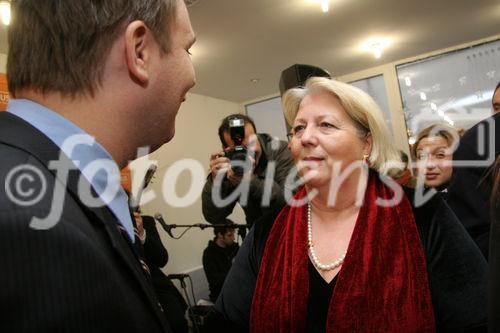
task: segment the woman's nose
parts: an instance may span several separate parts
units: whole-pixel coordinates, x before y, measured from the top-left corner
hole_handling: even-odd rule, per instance
[[[314,126],[307,126],[303,131],[303,133],[301,139],[302,145],[306,146],[307,145],[313,145],[317,144],[316,130],[312,127]]]
[[[432,157],[428,157],[430,158],[427,158],[427,160],[425,164],[425,167],[428,169],[434,169],[436,166],[436,164],[433,158]]]

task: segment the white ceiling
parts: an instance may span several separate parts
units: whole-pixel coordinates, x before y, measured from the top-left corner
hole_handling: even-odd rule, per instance
[[[296,63],[310,64],[325,68],[335,77],[413,56],[494,35],[500,33],[500,0],[330,0],[330,12],[322,13],[318,0],[190,0],[195,4],[189,7],[192,24],[197,36],[197,42],[193,49],[193,59],[197,76],[197,84],[191,92],[236,102],[242,102],[277,93],[280,74],[282,70]],[[390,38],[394,43],[383,53],[382,59],[376,60],[371,54],[360,51],[360,45],[367,39],[378,36]],[[0,29],[0,53],[7,53],[5,26]],[[258,77],[259,83],[250,82]]]
[[[500,0],[330,0],[330,12],[322,13],[318,0],[200,0],[189,8],[192,24],[197,36],[197,42],[192,50],[197,77],[197,84],[191,92],[237,102],[242,102],[279,92],[278,84],[281,71],[297,62],[319,66],[328,70],[335,76],[351,73],[371,67],[490,36],[500,33]],[[365,40],[378,36],[389,38],[394,42],[383,54],[381,59],[376,60],[371,54],[361,51],[360,46]],[[252,78],[260,79],[258,83],[251,83]]]

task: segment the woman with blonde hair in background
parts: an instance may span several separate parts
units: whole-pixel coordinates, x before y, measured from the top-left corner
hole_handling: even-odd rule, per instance
[[[292,128],[289,146],[304,184],[277,214],[266,216],[256,223],[242,246],[224,285],[216,306],[218,312],[241,331],[262,332],[408,332],[461,331],[484,328],[486,324],[486,261],[439,194],[417,207],[413,204],[414,192],[410,189],[403,189],[388,176],[397,177],[401,163],[380,110],[370,96],[353,86],[325,78],[310,78],[304,87],[288,90],[283,97],[285,117]]]
[[[413,156],[417,162],[417,175],[420,181],[424,183],[426,187],[435,188],[440,191],[445,190],[452,177],[453,165],[452,167],[453,153],[459,143],[460,138],[457,131],[453,128],[444,124],[434,124],[423,129],[419,132],[412,150]]]

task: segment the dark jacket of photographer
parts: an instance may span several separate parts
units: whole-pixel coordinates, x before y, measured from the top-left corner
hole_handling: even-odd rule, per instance
[[[272,148],[272,137],[267,134],[257,134],[259,142],[261,146],[262,152],[254,171],[254,176],[250,182],[247,204],[242,206],[246,216],[246,223],[251,224],[265,213],[268,208],[277,205],[281,205],[285,202],[284,193],[285,182],[290,171],[294,166],[294,162],[286,142],[282,141],[278,141],[277,147]],[[240,201],[240,197],[235,198],[235,200],[224,207],[217,207],[212,200],[213,179],[209,173],[202,194],[202,207],[204,218],[211,223],[217,223],[231,214],[236,203]],[[275,170],[271,193],[269,201],[270,205],[261,205],[264,193],[266,173],[268,165],[271,161],[275,161]],[[223,199],[230,195],[237,187],[232,185],[227,179],[224,179],[220,189],[220,197]]]

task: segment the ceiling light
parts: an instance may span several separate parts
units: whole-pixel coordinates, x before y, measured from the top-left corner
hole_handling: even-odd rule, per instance
[[[449,118],[449,117],[445,115],[444,117],[443,115],[443,118],[449,125],[454,126],[454,121]]]
[[[329,8],[329,1],[327,0],[320,0],[321,4],[321,8],[324,13],[328,12]]]
[[[382,52],[390,43],[391,42],[387,39],[373,39],[363,44],[362,48],[364,51],[371,52],[374,56],[377,59],[381,58],[382,54]]]
[[[427,100],[427,96],[426,96],[425,92],[421,92],[420,95],[421,100],[426,101]]]
[[[329,1],[331,0],[309,0],[309,2],[319,3],[321,7],[323,13],[325,13],[329,11]]]
[[[437,111],[437,105],[435,103],[431,102],[430,105],[430,106],[433,111]]]
[[[261,80],[258,78],[254,78],[249,81],[254,84],[255,84],[259,82]]]
[[[4,25],[8,25],[10,24],[11,14],[11,6],[10,1],[0,1],[0,19]]]
[[[408,141],[410,145],[411,145],[415,144],[416,140],[416,138],[414,137],[410,137]]]

